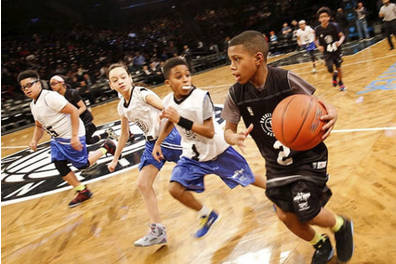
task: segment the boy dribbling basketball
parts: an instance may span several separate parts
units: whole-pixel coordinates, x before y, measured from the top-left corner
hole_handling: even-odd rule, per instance
[[[294,151],[282,145],[274,136],[271,126],[271,115],[277,104],[284,98],[293,94],[313,94],[315,88],[291,72],[285,70],[267,66],[266,60],[268,52],[268,44],[260,32],[254,31],[246,31],[231,39],[228,51],[228,55],[231,61],[231,70],[236,79],[236,83],[231,87],[225,102],[222,117],[227,121],[224,132],[226,141],[231,145],[243,145],[247,133],[237,133],[237,126],[242,116],[246,127],[253,125],[252,136],[266,162],[267,180],[266,196],[274,203],[278,217],[293,233],[312,244],[316,248],[311,263],[325,263],[333,257],[333,250],[329,239],[326,234],[319,235],[310,225],[331,228],[335,235],[338,260],[347,261],[351,258],[353,251],[353,237],[352,222],[344,217],[338,216],[324,208],[331,195],[331,191],[326,185],[328,178],[327,171],[327,148],[323,142],[312,149],[307,151]],[[336,120],[336,111],[334,107],[323,102],[328,114],[320,118],[328,122],[323,128],[325,132],[323,139],[327,137],[332,129]]]

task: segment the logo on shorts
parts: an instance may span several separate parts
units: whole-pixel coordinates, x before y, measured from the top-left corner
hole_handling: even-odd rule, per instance
[[[39,145],[36,152],[32,152],[28,149],[26,149],[3,158],[1,164],[1,200],[3,205],[40,197],[57,191],[61,191],[70,188],[67,183],[63,181],[51,160],[50,143],[46,142]],[[71,170],[75,172],[77,178],[82,182],[88,184],[91,182],[101,180],[127,170],[131,169],[139,164],[141,156],[145,148],[145,137],[141,131],[147,127],[137,122],[130,126],[131,133],[135,134],[135,138],[133,142],[128,142],[122,152],[122,157],[115,172],[109,173],[107,165],[113,158],[111,155],[100,158],[97,162],[97,166],[81,171],[70,165]],[[98,126],[96,134],[104,133],[106,129],[110,127],[119,135],[121,127],[120,121]],[[224,121],[220,116],[223,105],[215,105],[215,115],[216,121],[223,125]],[[89,151],[96,150],[103,144],[103,140],[93,145],[88,146]]]
[[[264,132],[269,136],[274,137],[274,134],[272,130],[272,114],[270,113],[266,113],[266,114],[262,116],[260,120],[260,124]]]
[[[294,198],[293,199],[294,203],[298,204],[299,208],[299,211],[304,211],[309,209],[310,207],[308,203],[308,200],[311,195],[312,194],[308,193],[298,192]]]

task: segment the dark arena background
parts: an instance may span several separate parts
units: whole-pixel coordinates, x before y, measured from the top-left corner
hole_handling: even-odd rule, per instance
[[[316,96],[335,106],[338,115],[336,125],[330,137],[325,140],[329,153],[328,167],[329,179],[327,183],[334,193],[325,208],[354,220],[354,255],[348,263],[383,264],[394,263],[396,258],[396,166],[396,50],[390,48],[389,40],[396,45],[396,36],[387,37],[385,24],[379,16],[382,0],[361,0],[367,12],[365,18],[368,36],[360,32],[356,0],[315,1],[307,0],[283,0],[279,1],[209,0],[2,0],[1,5],[2,18],[1,63],[1,262],[6,263],[40,263],[53,264],[100,263],[245,264],[310,264],[314,249],[311,244],[293,235],[278,218],[264,190],[251,186],[230,189],[215,175],[205,176],[205,191],[195,196],[210,208],[215,208],[222,217],[203,238],[197,239],[192,236],[200,224],[197,215],[172,197],[168,189],[174,163],[166,163],[153,183],[162,222],[167,227],[168,243],[139,249],[133,243],[148,232],[149,217],[144,200],[138,189],[138,165],[145,147],[145,138],[139,127],[131,121],[130,130],[134,138],[128,141],[116,170],[111,174],[107,167],[113,156],[103,156],[93,168],[82,170],[71,167],[80,181],[88,185],[94,196],[74,209],[67,206],[76,193],[63,181],[51,160],[50,135],[44,134],[35,153],[28,147],[33,135],[34,120],[30,107],[31,100],[25,95],[17,81],[17,73],[29,69],[37,70],[43,89],[51,89],[49,80],[54,74],[63,76],[70,89],[76,90],[93,116],[97,135],[111,128],[120,136],[120,119],[117,109],[118,93],[110,88],[106,75],[108,65],[118,62],[126,63],[134,82],[153,91],[162,99],[172,91],[164,82],[163,65],[167,59],[179,56],[185,59],[191,71],[194,85],[209,92],[215,106],[216,121],[223,127],[225,123],[220,115],[230,87],[235,83],[227,53],[229,39],[246,30],[260,31],[269,43],[268,65],[290,70],[314,86]],[[342,49],[342,74],[346,89],[342,91],[332,85],[332,75],[328,72],[322,53],[316,48],[313,53],[317,59],[314,72],[310,55],[297,42],[298,21],[305,20],[313,29],[320,24],[316,13],[321,6],[330,7],[333,20],[346,36]],[[248,136],[245,149],[234,148],[245,157],[255,175],[266,175],[265,162],[252,138]],[[336,240],[329,229],[314,227],[319,233],[328,233],[334,248]],[[102,141],[88,146],[89,150],[99,149]],[[327,263],[338,263],[336,255]],[[246,129],[240,121],[239,131]],[[271,119],[266,120],[267,130]]]

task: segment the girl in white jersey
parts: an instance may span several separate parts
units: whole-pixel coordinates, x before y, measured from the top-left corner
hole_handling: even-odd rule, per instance
[[[208,92],[194,87],[191,82],[191,76],[187,64],[183,59],[176,57],[167,61],[164,66],[164,73],[166,81],[173,91],[164,100],[165,109],[160,116],[169,120],[164,124],[153,150],[153,155],[158,161],[164,157],[160,145],[175,125],[181,136],[183,149],[182,156],[173,170],[169,189],[172,196],[188,207],[198,212],[201,223],[199,230],[194,234],[198,238],[204,236],[209,230],[212,225],[218,218],[218,212],[207,208],[192,195],[191,191],[198,192],[204,192],[204,176],[208,174],[217,174],[230,188],[252,184],[265,189],[265,180],[261,177],[255,177],[245,159],[225,142],[222,128],[214,119],[214,107]]]
[[[121,134],[118,142],[113,161],[108,166],[109,171],[114,171],[117,165],[120,154],[128,139],[129,135],[129,121],[134,122],[138,125],[143,132],[146,138],[145,150],[142,156],[139,167],[138,184],[138,188],[142,195],[146,205],[151,222],[150,231],[146,236],[134,242],[134,246],[150,246],[156,244],[167,243],[166,231],[165,226],[160,223],[161,221],[155,193],[152,185],[158,173],[166,161],[170,161],[177,162],[181,154],[180,137],[176,130],[173,130],[163,143],[161,147],[165,157],[165,160],[159,161],[155,160],[151,153],[156,140],[160,131],[159,115],[163,108],[161,99],[153,92],[143,87],[135,86],[126,66],[123,64],[117,63],[112,65],[108,68],[107,75],[111,88],[115,90],[123,96],[118,105],[118,110],[121,120]]]
[[[74,173],[68,166],[69,162],[78,169],[84,169],[95,163],[101,156],[107,153],[114,154],[115,146],[110,140],[106,140],[102,148],[88,154],[85,140],[85,130],[83,122],[79,117],[79,113],[77,109],[62,96],[56,92],[42,89],[41,83],[37,71],[28,70],[22,72],[18,75],[17,80],[26,96],[33,99],[30,106],[35,122],[35,126],[33,136],[29,145],[34,152],[37,148],[37,145],[45,130],[51,137],[51,159],[63,179],[75,189],[77,196],[69,203],[69,207],[75,207],[92,196],[92,193],[76,177]]]

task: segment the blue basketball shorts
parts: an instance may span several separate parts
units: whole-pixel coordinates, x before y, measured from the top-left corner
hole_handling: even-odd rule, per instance
[[[52,138],[50,143],[51,153],[51,161],[53,162],[56,160],[61,161],[65,160],[71,163],[75,167],[79,169],[89,167],[88,154],[86,144],[85,135],[79,138],[81,143],[83,147],[81,151],[73,149],[70,143],[70,139],[60,138]]]
[[[316,49],[316,46],[314,42],[312,42],[308,44],[305,46],[306,51],[307,50],[308,51],[312,51]]]
[[[146,141],[145,145],[145,149],[141,157],[139,166],[139,170],[146,166],[150,164],[154,166],[160,171],[166,161],[177,162],[182,154],[182,148],[180,144],[181,138],[179,134],[175,128],[174,128],[161,145],[161,149],[164,157],[164,159],[159,162],[152,157],[152,153],[156,140],[150,141]]]
[[[205,191],[204,182],[204,176],[208,174],[215,174],[219,176],[228,187],[232,189],[238,185],[242,185],[244,187],[254,182],[255,180],[254,176],[246,160],[233,148],[229,146],[223,153],[216,157],[216,159],[204,162],[200,162],[182,156],[172,172],[171,182],[178,182],[188,190],[199,193]]]

